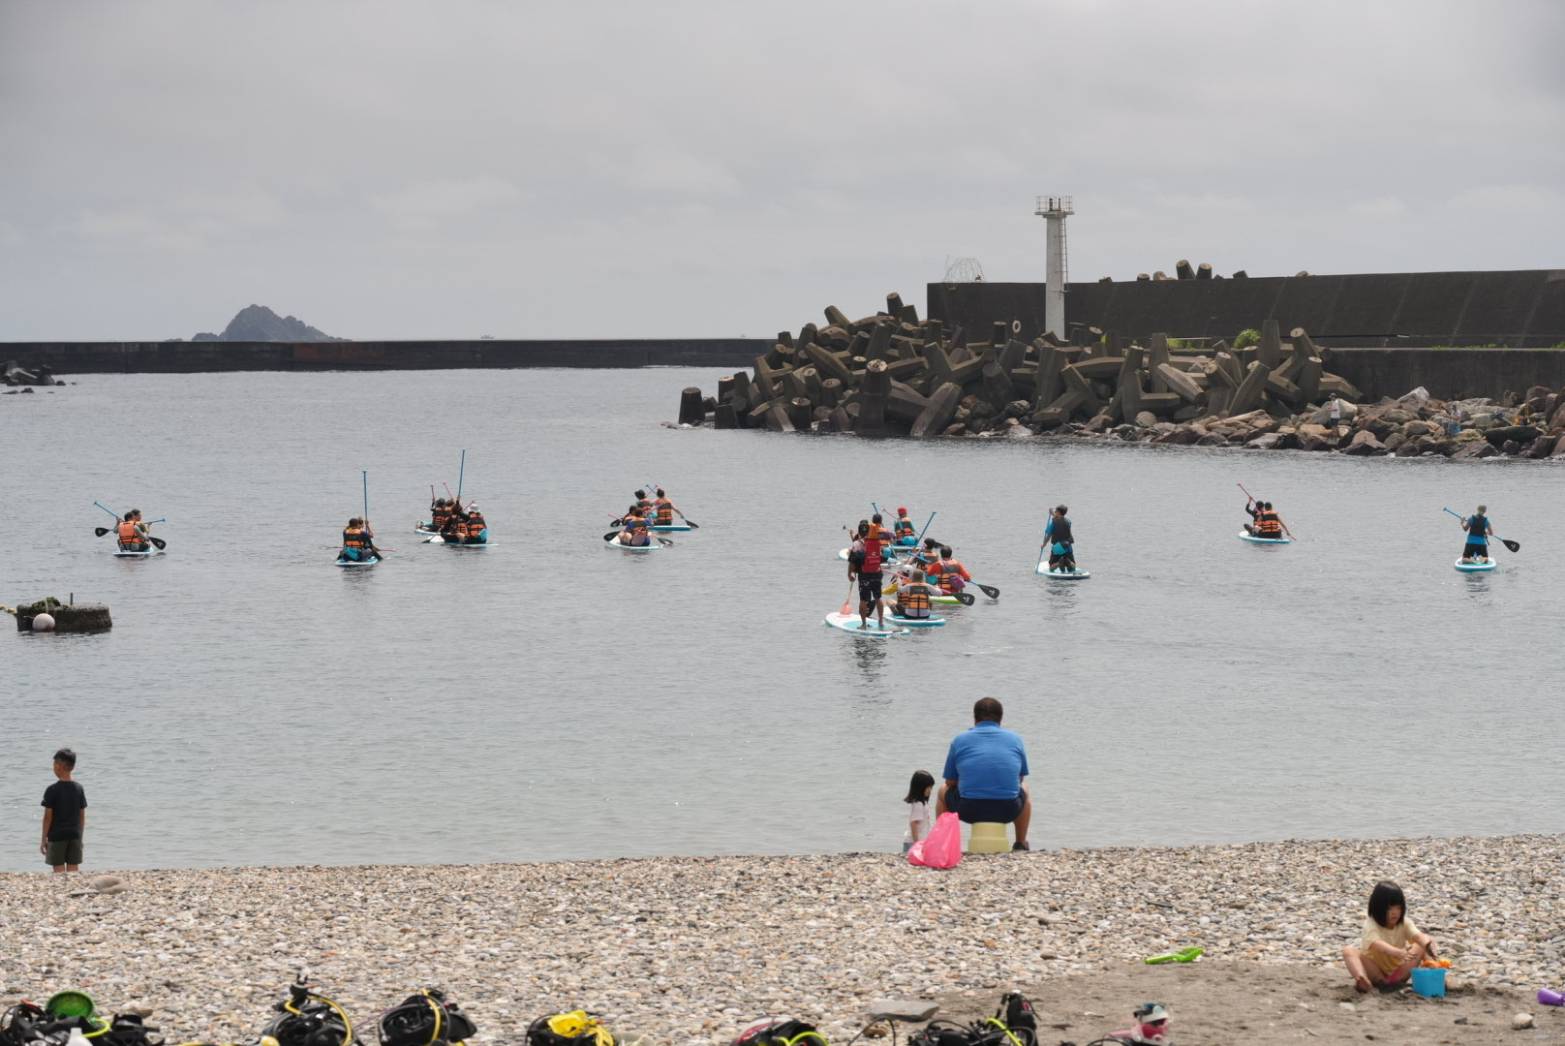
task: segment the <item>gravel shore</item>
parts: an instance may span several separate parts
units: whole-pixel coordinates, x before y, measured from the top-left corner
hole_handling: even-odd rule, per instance
[[[964,999],[976,1014],[1011,986],[1048,994],[1051,1008],[1070,1009],[1060,986],[1080,985],[1081,1011],[1107,1015],[1093,1035],[1080,1023],[1056,1036],[1086,1041],[1124,1015],[1087,1000],[1094,991],[1122,981],[1144,995],[1156,985],[1210,984],[1206,1008],[1249,1008],[1242,969],[1291,967],[1303,977],[1299,1004],[1329,1020],[1355,1019],[1347,975],[1324,972],[1357,937],[1369,888],[1379,878],[1397,879],[1407,891],[1411,915],[1454,959],[1452,1005],[1525,1006],[1533,989],[1565,980],[1565,932],[1560,923],[1565,836],[1294,842],[1208,847],[1089,850],[969,858],[948,873],[917,869],[890,854],[655,859],[471,866],[258,868],[123,873],[124,893],[91,890],[92,876],[0,875],[0,999],[41,998],[68,986],[87,990],[105,1011],[145,1005],[171,1040],[239,1041],[259,1030],[269,1007],[300,967],[372,1031],[373,1015],[422,985],[444,986],[478,1022],[480,1042],[517,1042],[527,1021],[540,1013],[582,1006],[645,1043],[726,1043],[750,1019],[769,1012],[805,1017],[845,1043],[876,997],[939,997],[960,1016]],[[1194,943],[1207,949],[1207,961],[1177,970],[1138,964],[1147,955]],[[1533,1035],[1565,1024],[1544,1013]],[[1361,1001],[1359,1009],[1392,1000],[1378,995]]]

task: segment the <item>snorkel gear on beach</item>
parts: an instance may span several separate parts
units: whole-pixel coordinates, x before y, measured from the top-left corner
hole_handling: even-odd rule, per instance
[[[289,996],[275,1004],[274,1009],[280,1013],[263,1031],[263,1035],[271,1037],[280,1046],[358,1046],[350,1018],[336,1002],[311,990],[305,974],[301,973],[289,989]]]
[[[463,1041],[476,1033],[476,1026],[460,1009],[455,1001],[447,1000],[439,988],[427,988],[381,1015],[377,1031],[381,1046],[463,1046]]]

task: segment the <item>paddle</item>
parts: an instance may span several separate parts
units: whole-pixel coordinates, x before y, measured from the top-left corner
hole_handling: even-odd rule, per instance
[[[361,470],[361,476],[363,488],[363,517],[366,534],[369,535],[370,527],[368,508],[367,479],[367,470]],[[379,559],[384,559],[383,550],[375,545],[372,536],[367,536],[367,549]]]
[[[1504,545],[1507,549],[1513,553],[1518,553],[1521,547],[1519,542],[1501,538],[1496,535],[1495,539]],[[1443,511],[1465,522],[1466,518],[1444,506]]]
[[[992,599],[998,599],[1001,591],[996,587],[982,584],[975,581],[968,582],[978,588],[988,597]]]
[[[149,535],[146,535],[148,542],[161,551],[166,549],[166,540]],[[101,537],[111,533],[117,534],[117,529],[101,528],[94,528],[95,536]],[[98,502],[94,500],[94,505],[98,507],[119,521],[120,517],[117,513]],[[166,522],[166,517],[147,522],[143,525],[149,526],[154,523]]]
[[[849,591],[839,612],[841,616],[847,617],[852,615],[853,611],[852,606],[852,598],[856,584],[856,579],[850,577]]]
[[[457,490],[456,500],[459,506],[465,471],[465,449],[462,449],[459,467],[459,484]]]

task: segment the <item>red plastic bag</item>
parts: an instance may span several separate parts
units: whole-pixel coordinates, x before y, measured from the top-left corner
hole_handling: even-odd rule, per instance
[[[962,836],[960,822],[957,813],[947,812],[939,815],[934,825],[926,837],[913,844],[906,857],[911,864],[938,869],[948,869],[957,865],[962,858]]]

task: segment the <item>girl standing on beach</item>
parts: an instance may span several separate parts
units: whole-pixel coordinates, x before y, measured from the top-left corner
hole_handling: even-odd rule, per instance
[[[903,844],[903,853],[906,854],[914,843],[927,836],[931,825],[931,815],[929,801],[934,785],[934,778],[928,770],[919,770],[913,773],[905,802],[908,806],[908,832]]]
[[[1401,887],[1392,881],[1381,881],[1374,887],[1370,897],[1360,946],[1344,948],[1344,959],[1358,991],[1367,992],[1374,986],[1394,986],[1407,978],[1412,970],[1427,958],[1435,958],[1434,942],[1406,916],[1406,903]]]

